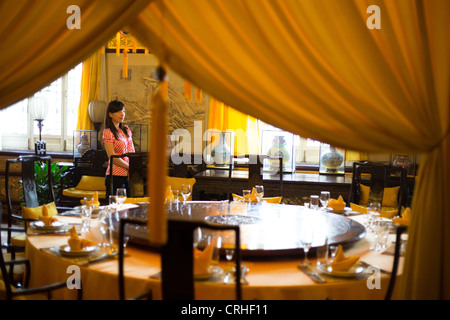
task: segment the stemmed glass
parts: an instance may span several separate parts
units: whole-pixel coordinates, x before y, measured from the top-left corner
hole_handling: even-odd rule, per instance
[[[371,202],[367,208],[368,220],[368,230],[371,231],[372,231],[373,224],[375,220],[376,220],[380,217],[381,213],[381,204],[378,202]]]
[[[313,240],[313,232],[308,226],[304,231],[301,239],[301,243],[303,247],[305,257],[304,258],[304,262],[300,265],[302,266],[306,266],[311,264],[308,259],[308,253],[310,248],[311,248]]]
[[[191,193],[191,189],[189,184],[183,184],[181,187],[181,193],[183,197],[183,203],[186,203],[187,198],[189,197]]]
[[[326,206],[327,207],[330,200],[330,192],[328,191],[321,191],[320,197],[320,201],[322,206],[322,210],[326,210]]]
[[[127,193],[125,188],[118,188],[116,192],[116,200],[119,204],[119,207],[123,207],[122,206],[125,201],[127,197]]]
[[[255,192],[256,198],[258,203],[260,203],[264,195],[264,187],[261,185],[255,185]]]

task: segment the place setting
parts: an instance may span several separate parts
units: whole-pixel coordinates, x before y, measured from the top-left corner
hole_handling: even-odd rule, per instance
[[[345,255],[343,246],[339,244],[328,245],[328,238],[314,233],[311,228],[306,228],[302,235],[300,242],[303,249],[304,255],[303,259],[297,267],[312,279],[315,283],[325,283],[331,281],[336,281],[345,278],[363,279],[367,276],[366,270],[369,265],[360,261],[360,257],[355,255]],[[315,260],[310,260],[308,255],[314,247]]]
[[[52,216],[49,214],[47,206],[42,206],[42,211],[40,216],[38,216],[37,220],[30,222],[29,228],[27,230],[27,235],[31,236],[34,235],[57,234],[66,235],[70,227],[69,223],[64,221],[60,221],[56,216]]]

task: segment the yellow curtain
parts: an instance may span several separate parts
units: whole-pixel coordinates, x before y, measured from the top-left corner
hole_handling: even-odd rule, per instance
[[[448,92],[450,57],[449,21],[450,3],[446,0],[404,0],[400,1],[384,0],[274,0],[270,1],[208,0],[189,1],[179,0],[158,0],[146,7],[130,25],[132,32],[159,57],[163,57],[171,69],[212,96],[242,112],[290,132],[344,148],[363,152],[422,153],[427,154],[422,161],[412,206],[413,216],[405,264],[405,271],[400,283],[399,298],[426,299],[450,298],[450,276],[446,275],[450,267],[450,233],[443,232],[449,224],[450,210],[443,193],[450,188],[449,155],[450,100]],[[368,28],[373,18],[379,19],[381,29]],[[161,19],[165,21],[164,37],[160,36]],[[377,5],[375,10],[368,10],[371,5]]]
[[[260,142],[258,120],[226,105],[216,99],[210,98],[209,100],[208,125],[208,129],[218,130],[222,131],[229,130],[233,131],[235,135],[234,148],[235,155],[254,154],[258,154],[260,151]]]
[[[72,1],[66,0],[52,2],[50,6],[47,1],[35,0],[22,1],[0,1],[0,110],[35,93],[86,59],[110,39],[131,19],[152,1],[149,0],[114,0],[106,1],[76,0]],[[79,7],[79,29],[70,29],[76,22],[76,11],[70,10],[72,5]]]
[[[446,202],[446,193],[450,188],[450,136],[449,58],[450,2],[446,0],[314,0],[274,0],[270,1],[210,0],[187,1],[183,0],[120,0],[102,1],[80,0],[55,2],[50,6],[44,1],[2,1],[0,7],[0,108],[4,108],[33,94],[91,55],[128,22],[133,33],[175,72],[212,96],[242,112],[290,132],[351,150],[400,153],[424,153],[415,190],[404,274],[400,280],[399,297],[413,299],[450,299],[450,233],[445,230],[450,224],[450,208]],[[70,29],[66,27],[68,5],[78,5],[82,13],[81,29]],[[372,5],[379,6],[381,29],[371,29],[366,26],[373,13],[367,10]],[[164,20],[164,32],[160,31]]]
[[[89,58],[83,62],[81,84],[81,94],[79,107],[78,111],[78,115],[77,130],[94,130],[94,125],[90,119],[88,110],[89,102],[95,100],[99,100],[99,94],[101,77],[102,61],[103,49],[99,49]]]

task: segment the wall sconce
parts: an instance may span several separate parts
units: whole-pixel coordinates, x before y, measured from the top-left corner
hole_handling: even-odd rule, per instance
[[[90,101],[88,108],[89,115],[90,119],[94,124],[95,129],[98,133],[100,130],[101,126],[104,121],[105,116],[107,108],[107,104],[105,101],[97,100],[93,100],[95,101]]]
[[[30,113],[33,118],[37,123],[39,130],[39,140],[35,144],[35,153],[37,154],[46,155],[46,144],[44,140],[43,142],[41,134],[43,125],[42,122],[46,118],[48,111],[48,100],[43,97],[35,97],[35,96],[30,99]]]

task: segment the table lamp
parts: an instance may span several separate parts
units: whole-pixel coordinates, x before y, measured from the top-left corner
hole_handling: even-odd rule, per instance
[[[36,122],[37,120],[39,131],[39,140],[35,144],[35,154],[41,154],[46,155],[46,144],[44,140],[43,142],[41,134],[43,125],[42,122],[46,118],[48,111],[48,100],[43,97],[37,97],[35,96],[30,99],[30,111],[31,115]]]

